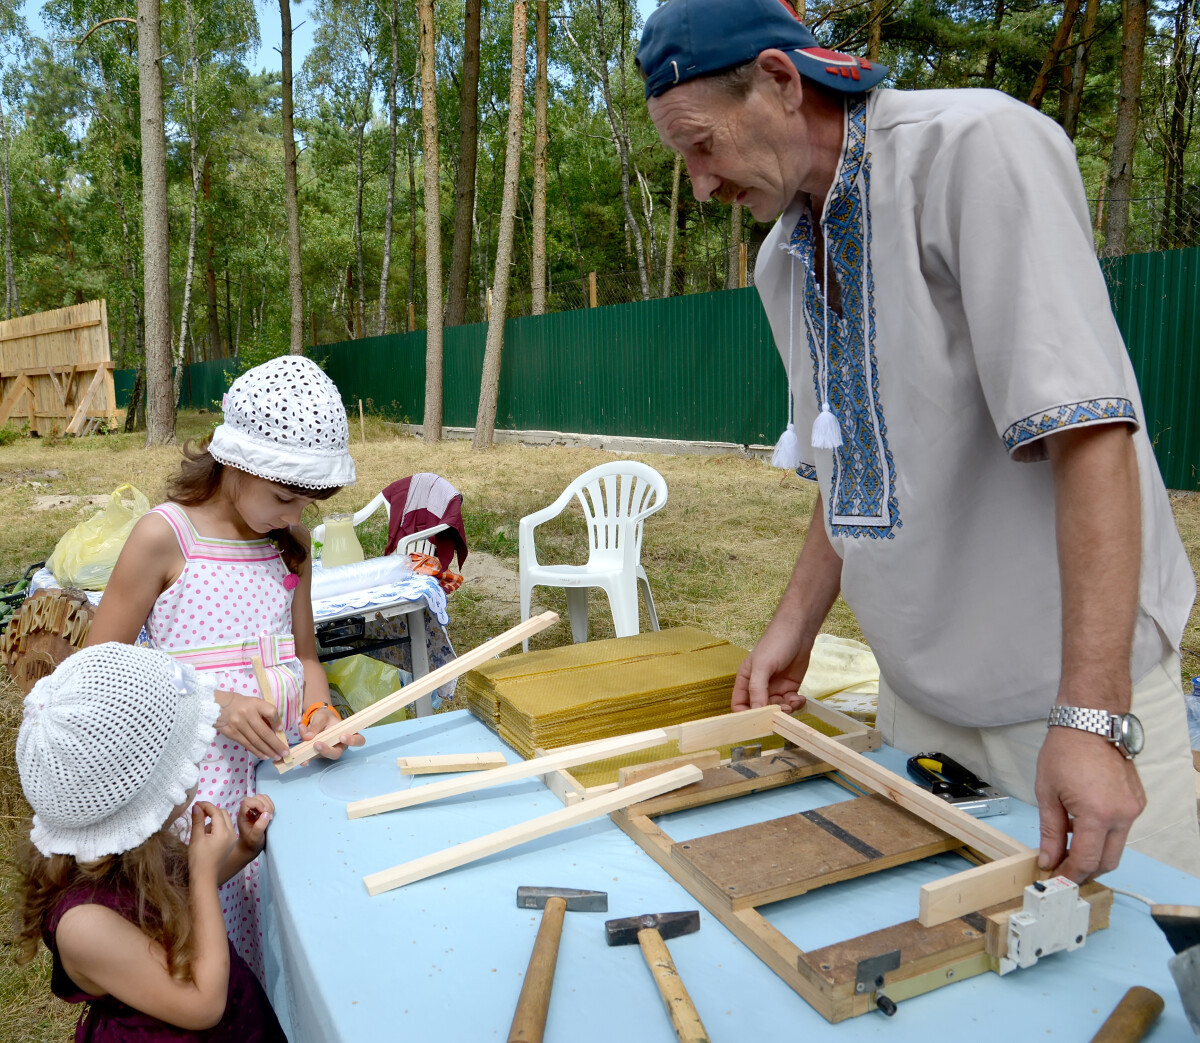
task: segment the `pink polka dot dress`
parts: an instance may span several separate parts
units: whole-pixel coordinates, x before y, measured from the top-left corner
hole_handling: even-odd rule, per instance
[[[289,743],[298,742],[298,722],[303,685],[303,667],[295,655],[291,635],[293,590],[284,583],[289,574],[274,544],[268,540],[236,541],[205,537],[197,531],[183,508],[170,502],[154,508],[173,528],[186,562],[179,578],[156,599],[145,627],[153,645],[205,672],[218,689],[261,698],[251,656],[261,656]],[[201,765],[197,797],[227,810],[235,820],[241,799],[255,793],[257,757],[240,744],[219,733]],[[259,979],[263,979],[262,937],[258,880],[260,866],[257,859],[219,889],[228,936]],[[181,830],[185,835],[191,823],[188,817]]]

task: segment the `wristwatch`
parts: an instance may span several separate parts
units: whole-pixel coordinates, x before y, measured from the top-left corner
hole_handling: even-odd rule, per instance
[[[1127,759],[1132,760],[1142,751],[1144,743],[1144,729],[1139,719],[1133,713],[1113,714],[1094,708],[1055,705],[1048,714],[1047,725],[1074,728],[1100,735],[1112,743]]]

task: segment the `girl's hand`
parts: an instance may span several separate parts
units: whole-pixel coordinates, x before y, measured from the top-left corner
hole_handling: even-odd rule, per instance
[[[309,741],[326,729],[337,726],[342,720],[333,709],[324,708],[315,713],[307,726],[301,724],[299,731],[302,740]],[[314,749],[318,756],[332,760],[337,760],[347,748],[362,746],[366,740],[361,734],[348,732],[340,737],[340,742],[331,746],[324,743],[315,743]]]
[[[275,734],[282,726],[276,711],[268,701],[258,697],[250,697],[227,691],[217,690],[213,695],[222,710],[215,726],[220,733],[239,743],[259,758],[269,760],[279,760],[287,754],[288,748]]]
[[[256,855],[262,851],[265,845],[267,828],[274,814],[274,806],[270,797],[263,793],[243,799],[240,805],[237,818],[239,841],[246,849]]]
[[[189,869],[193,876],[208,875],[215,881],[219,869],[238,841],[232,821],[226,811],[206,801],[198,801],[192,808],[192,827],[188,853]]]

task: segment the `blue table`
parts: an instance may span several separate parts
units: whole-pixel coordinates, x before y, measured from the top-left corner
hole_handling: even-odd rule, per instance
[[[397,755],[492,751],[504,744],[465,710],[367,730],[367,744],[332,766],[316,762],[280,777],[268,764],[260,765],[259,786],[278,806],[265,857],[268,990],[292,1043],[371,1043],[376,1040],[467,1043],[506,1037],[541,914],[514,905],[518,885],[585,887],[609,892],[609,913],[567,913],[546,1032],[547,1042],[672,1043],[674,1034],[639,947],[607,948],[603,920],[641,913],[696,908],[698,903],[605,817],[373,898],[367,895],[362,876],[562,807],[537,779],[351,822],[345,815],[346,802],[437,779],[404,779],[396,765]],[[1000,977],[990,972],[901,1003],[894,1019],[875,1012],[831,1026],[703,909],[700,933],[669,942],[675,962],[714,1041],[761,1037],[907,1041],[937,1037],[974,1043],[1009,1043],[1024,1038],[1088,1041],[1130,985],[1143,984],[1163,996],[1167,1008],[1147,1040],[1175,1043],[1193,1038],[1166,964],[1172,952],[1143,903],[1117,894],[1109,928],[1092,935],[1083,949],[1044,958],[1036,967]],[[813,949],[917,916],[919,885],[965,866],[947,854],[766,907],[767,918],[803,949]],[[824,779],[665,817],[662,826],[677,840],[827,804],[850,796]],[[1200,880],[1131,851],[1105,882],[1168,904],[1200,904]],[[1018,803],[1012,813],[989,821],[1032,846],[1037,838],[1036,810]],[[893,770],[904,771],[900,754],[886,749],[872,756]]]

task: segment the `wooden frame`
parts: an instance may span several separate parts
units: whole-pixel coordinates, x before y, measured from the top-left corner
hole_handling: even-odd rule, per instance
[[[613,812],[612,820],[828,1021],[835,1022],[991,969],[1005,953],[1007,915],[1019,910],[1023,889],[1039,877],[1035,851],[865,758],[841,736],[831,739],[780,711],[771,710],[768,729],[794,746],[728,765],[704,769],[700,782]],[[957,850],[978,866],[921,887],[920,918],[808,953],[798,948],[760,914],[756,906],[800,894],[819,886],[945,850]],[[677,843],[652,820],[657,816],[792,782],[823,774],[860,795],[855,799],[769,823]],[[805,829],[814,830],[825,850],[845,848],[845,858],[815,859],[821,866],[807,878],[786,852],[770,867],[746,842],[752,833],[767,834],[767,844],[799,843]],[[745,739],[764,719],[741,723],[737,714],[698,723],[712,746]],[[1090,931],[1106,926],[1112,892],[1093,883],[1080,891],[1091,906]],[[871,823],[884,825],[867,835]]]

